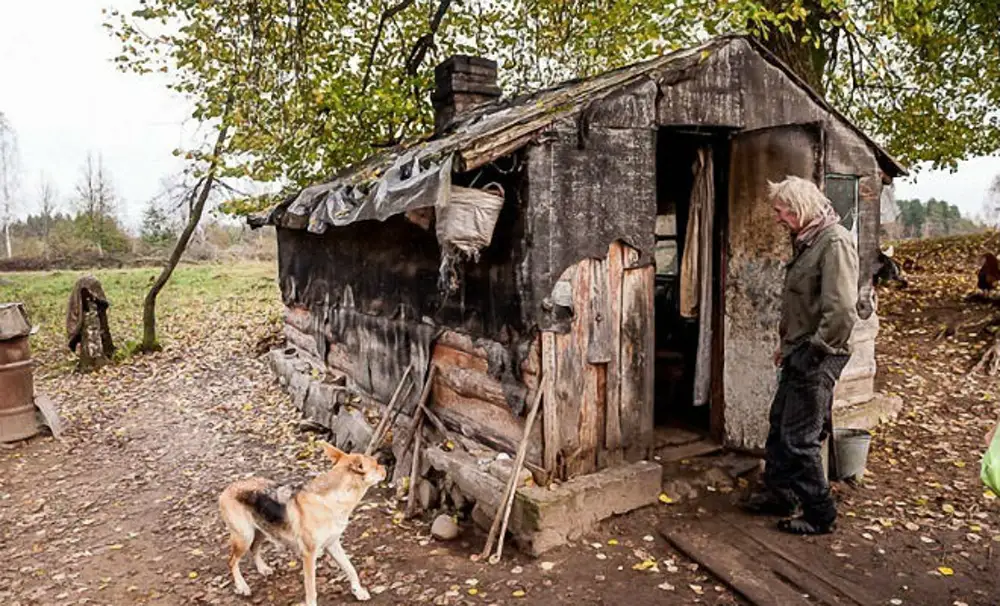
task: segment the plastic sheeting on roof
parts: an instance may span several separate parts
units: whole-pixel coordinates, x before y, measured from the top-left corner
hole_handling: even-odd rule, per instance
[[[341,226],[364,220],[384,220],[394,215],[421,208],[440,206],[446,203],[451,182],[452,160],[451,153],[436,156],[425,148],[418,148],[399,155],[377,180],[365,187],[339,181],[312,186],[303,190],[287,207],[286,213],[308,218],[308,232],[323,234],[330,225]]]

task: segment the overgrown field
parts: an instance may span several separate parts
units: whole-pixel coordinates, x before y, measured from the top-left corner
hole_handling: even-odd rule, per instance
[[[246,262],[232,265],[183,265],[178,267],[157,301],[158,339],[169,350],[172,342],[195,335],[206,336],[223,326],[257,332],[266,324],[276,323],[280,317],[280,301],[275,276],[275,264]],[[112,335],[120,358],[128,354],[142,335],[142,304],[148,288],[161,269],[154,267],[82,271],[55,271],[0,274],[0,302],[20,301],[26,305],[32,323],[39,326],[39,332],[32,339],[33,356],[41,363],[40,373],[60,372],[72,367],[76,356],[68,350],[65,326],[66,308],[73,285],[79,277],[91,272],[100,281],[111,304],[109,315]],[[249,321],[259,326],[245,326]]]

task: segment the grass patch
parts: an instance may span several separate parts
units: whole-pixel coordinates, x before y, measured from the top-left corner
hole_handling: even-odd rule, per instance
[[[45,367],[72,368],[76,357],[68,350],[65,325],[66,308],[73,285],[81,276],[91,273],[99,280],[110,302],[109,319],[113,339],[118,350],[116,361],[126,359],[136,351],[142,335],[142,304],[148,289],[159,273],[159,267],[81,271],[57,271],[0,274],[0,302],[24,302],[32,323],[41,327],[31,342],[34,357]],[[168,349],[172,340],[211,332],[220,323],[212,321],[218,314],[228,315],[226,325],[238,314],[246,323],[273,322],[280,314],[280,299],[276,281],[276,266],[272,263],[245,262],[231,265],[180,265],[157,298],[157,334],[160,344]]]

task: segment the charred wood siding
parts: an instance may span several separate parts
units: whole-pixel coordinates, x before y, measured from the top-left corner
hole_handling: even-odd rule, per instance
[[[519,213],[516,205],[505,204],[492,245],[483,252],[479,263],[463,263],[460,290],[445,297],[438,289],[440,253],[432,227],[428,230],[398,215],[382,223],[362,222],[316,235],[301,230],[279,229],[279,272],[282,297],[287,308],[305,310],[310,320],[299,331],[316,339],[315,353],[333,367],[344,370],[358,387],[381,401],[387,401],[407,366],[412,363],[421,380],[431,357],[431,344],[444,327],[451,327],[479,337],[503,343],[508,358],[514,359],[524,338],[520,312],[521,298],[515,282],[516,257],[511,232],[518,229]]]

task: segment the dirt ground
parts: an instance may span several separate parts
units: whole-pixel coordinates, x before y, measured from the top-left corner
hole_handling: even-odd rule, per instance
[[[269,549],[267,558],[279,573],[265,581],[248,565],[243,569],[255,595],[246,599],[234,595],[224,560],[225,534],[216,506],[216,495],[228,481],[252,473],[281,479],[304,478],[326,466],[311,436],[296,429],[297,414],[258,357],[265,321],[232,313],[220,315],[208,305],[198,309],[163,353],[121,363],[90,376],[40,373],[36,388],[54,397],[68,421],[62,441],[45,436],[0,451],[0,604],[7,606],[79,604],[295,604],[303,598],[300,565],[294,553]],[[877,431],[864,481],[860,486],[836,485],[842,516],[836,534],[808,539],[773,534],[774,543],[874,596],[873,604],[996,605],[1000,535],[997,498],[984,490],[978,478],[983,435],[996,417],[996,379],[967,373],[996,332],[994,305],[962,299],[974,285],[975,251],[955,258],[917,248],[897,247],[912,258],[909,289],[880,292],[879,388],[904,398],[903,414]],[[426,521],[392,522],[399,505],[387,488],[371,493],[348,529],[345,546],[376,604],[745,604],[713,577],[675,552],[657,532],[661,527],[695,525],[732,509],[733,494],[710,492],[697,501],[651,507],[606,522],[583,541],[533,560],[510,550],[497,567],[471,561],[484,539],[468,528],[457,542],[441,543],[430,538]],[[320,605],[354,602],[335,564],[326,560],[319,570]],[[632,568],[648,558],[657,561],[654,569]],[[769,529],[773,520],[743,520]]]

